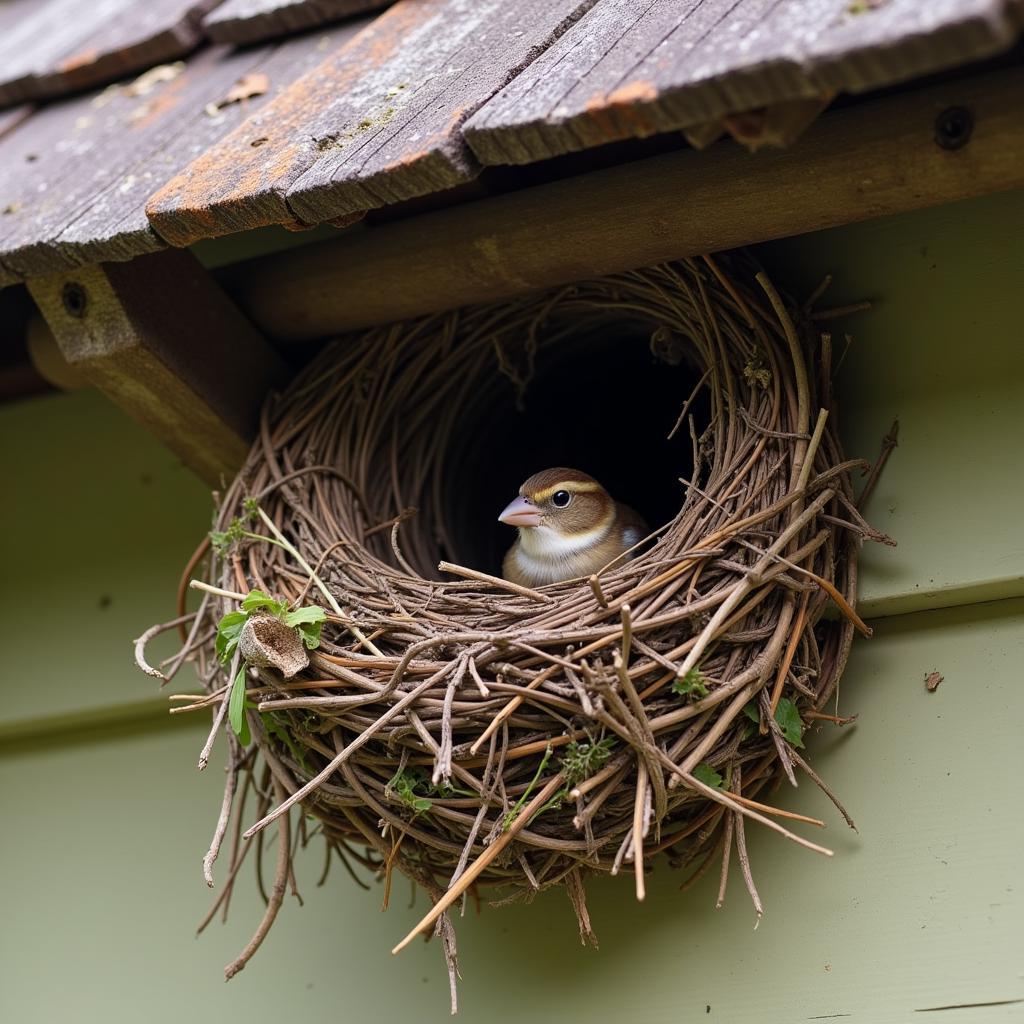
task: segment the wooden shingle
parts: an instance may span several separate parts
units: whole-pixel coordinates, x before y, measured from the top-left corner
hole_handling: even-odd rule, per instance
[[[10,0],[0,7],[0,106],[75,91],[185,55],[203,39],[201,19],[219,0],[77,0]]]
[[[462,141],[461,124],[585,12],[593,0],[400,0],[322,64],[193,163],[151,199],[147,209],[155,229],[176,246],[203,238],[294,219],[311,224],[348,216],[397,201],[452,188],[476,176],[479,166]]]
[[[613,141],[682,129],[732,114],[787,101],[869,90],[987,57],[1009,48],[1019,35],[1024,16],[1022,0],[655,0],[600,0],[593,9],[468,121],[464,134],[475,155],[485,164],[527,163]]]
[[[0,210],[0,260],[9,281],[53,272],[86,263],[124,260],[165,247],[151,227],[143,209],[149,195],[258,107],[323,59],[323,54],[358,31],[354,26],[340,26],[275,46],[232,52],[220,47],[202,51],[184,65],[166,66],[129,84],[45,108],[0,141]],[[254,93],[246,98],[227,103],[230,92],[240,82],[239,94]]]
[[[248,44],[298,32],[389,5],[393,0],[227,0],[215,8],[204,20],[205,33],[216,42]]]

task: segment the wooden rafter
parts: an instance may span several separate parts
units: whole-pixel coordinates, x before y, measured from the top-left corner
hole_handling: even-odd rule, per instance
[[[96,265],[34,280],[28,285],[68,363],[159,439],[210,485],[217,485],[237,472],[257,428],[259,407],[268,390],[284,378],[284,366],[276,354],[189,253],[170,251],[149,255],[127,263]]]
[[[309,338],[471,303],[507,297],[550,286],[704,252],[744,245],[1024,186],[1024,70],[1014,69],[954,81],[825,114],[790,149],[750,154],[728,139],[704,150],[673,153],[399,221],[350,236],[251,261],[233,268],[231,288],[241,305],[268,336],[285,339]]]

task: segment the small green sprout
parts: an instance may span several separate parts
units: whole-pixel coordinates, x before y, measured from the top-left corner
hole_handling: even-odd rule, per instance
[[[386,788],[392,792],[414,812],[414,816],[429,812],[432,807],[432,801],[427,797],[417,793],[417,788],[424,788],[429,786],[429,781],[418,769],[405,769],[398,770],[388,783]]]
[[[533,778],[513,808],[505,814],[503,819],[502,830],[507,831],[517,817],[520,811],[525,804],[540,778],[552,755],[552,747],[548,745]]]
[[[569,796],[572,789],[585,779],[596,773],[610,757],[616,741],[614,737],[605,737],[600,740],[581,743],[575,740],[569,742],[560,762],[562,772],[566,779],[566,784],[536,813],[535,817],[550,809],[558,809]]]
[[[211,530],[209,534],[212,546],[217,555],[221,557],[225,556],[230,549],[246,538],[259,539],[258,535],[252,533],[247,529],[258,517],[259,506],[254,498],[245,498],[242,504],[243,512],[241,516],[233,518],[226,530],[222,531]]]
[[[693,667],[682,677],[675,680],[671,688],[674,693],[685,696],[690,696],[701,699],[707,696],[709,691],[703,676],[697,667]]]
[[[561,759],[561,767],[567,781],[566,792],[597,772],[609,758],[615,743],[614,737],[606,737],[598,741],[581,743],[574,740],[567,744],[565,753]]]

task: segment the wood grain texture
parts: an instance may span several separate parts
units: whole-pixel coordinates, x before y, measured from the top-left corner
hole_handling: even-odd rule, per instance
[[[464,134],[475,155],[485,164],[526,163],[616,140],[672,131],[765,105],[837,92],[860,92],[970,62],[1008,49],[1019,35],[1024,19],[1022,0],[889,0],[855,3],[850,0],[599,0],[598,4],[467,123]]]
[[[419,216],[338,239],[240,264],[232,272],[231,291],[255,323],[271,338],[308,338],[482,301],[497,299],[671,259],[783,237],[1024,186],[1024,70],[1014,70],[946,83],[824,114],[790,149],[750,154],[727,139],[702,152],[686,150]],[[935,117],[952,105],[966,105],[974,114],[974,130],[969,142],[957,150],[942,149],[935,141]]]
[[[144,256],[128,263],[96,265],[31,281],[28,286],[68,363],[165,444],[205,481],[215,486],[238,470],[256,431],[260,406],[267,391],[284,380],[284,364],[190,253],[171,251]]]
[[[48,0],[44,3],[15,0],[0,18],[0,105],[61,94],[92,86],[188,54],[203,38],[201,19],[220,0],[95,0]]]
[[[479,166],[462,141],[461,124],[593,4],[588,0],[400,0],[298,83],[193,163],[151,199],[147,210],[156,231],[173,244],[186,245],[201,238],[292,220],[314,224],[462,184],[476,175]],[[253,140],[266,140],[254,150]]]
[[[34,107],[29,104],[24,104],[19,106],[0,111],[0,138],[8,134],[29,118],[34,111]]]
[[[145,204],[150,194],[257,108],[322,60],[325,51],[354,33],[355,28],[340,26],[274,46],[233,52],[221,47],[206,49],[190,59],[177,76],[141,91],[132,85],[46,107],[0,143],[0,211],[0,255],[8,281],[94,262],[120,261],[165,247],[146,219]],[[266,75],[268,93],[221,106],[233,85],[248,74]]]
[[[388,6],[393,0],[225,0],[204,19],[203,27],[208,37],[217,42],[248,44],[317,27],[340,19]]]

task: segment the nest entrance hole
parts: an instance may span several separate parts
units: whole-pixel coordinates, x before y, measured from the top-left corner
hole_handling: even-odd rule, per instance
[[[497,522],[498,512],[513,498],[522,482],[533,473],[556,465],[581,469],[598,479],[615,499],[634,507],[653,529],[675,518],[695,464],[689,422],[682,422],[669,439],[685,401],[700,383],[701,373],[681,337],[670,335],[654,321],[610,315],[601,321],[563,317],[545,330],[529,363],[511,371],[519,380],[497,370],[457,421],[453,434],[457,442],[445,474],[443,508],[456,549],[448,554],[455,561],[500,576],[502,557],[515,538],[512,529]],[[699,437],[708,424],[710,402],[702,387],[686,413]]]

